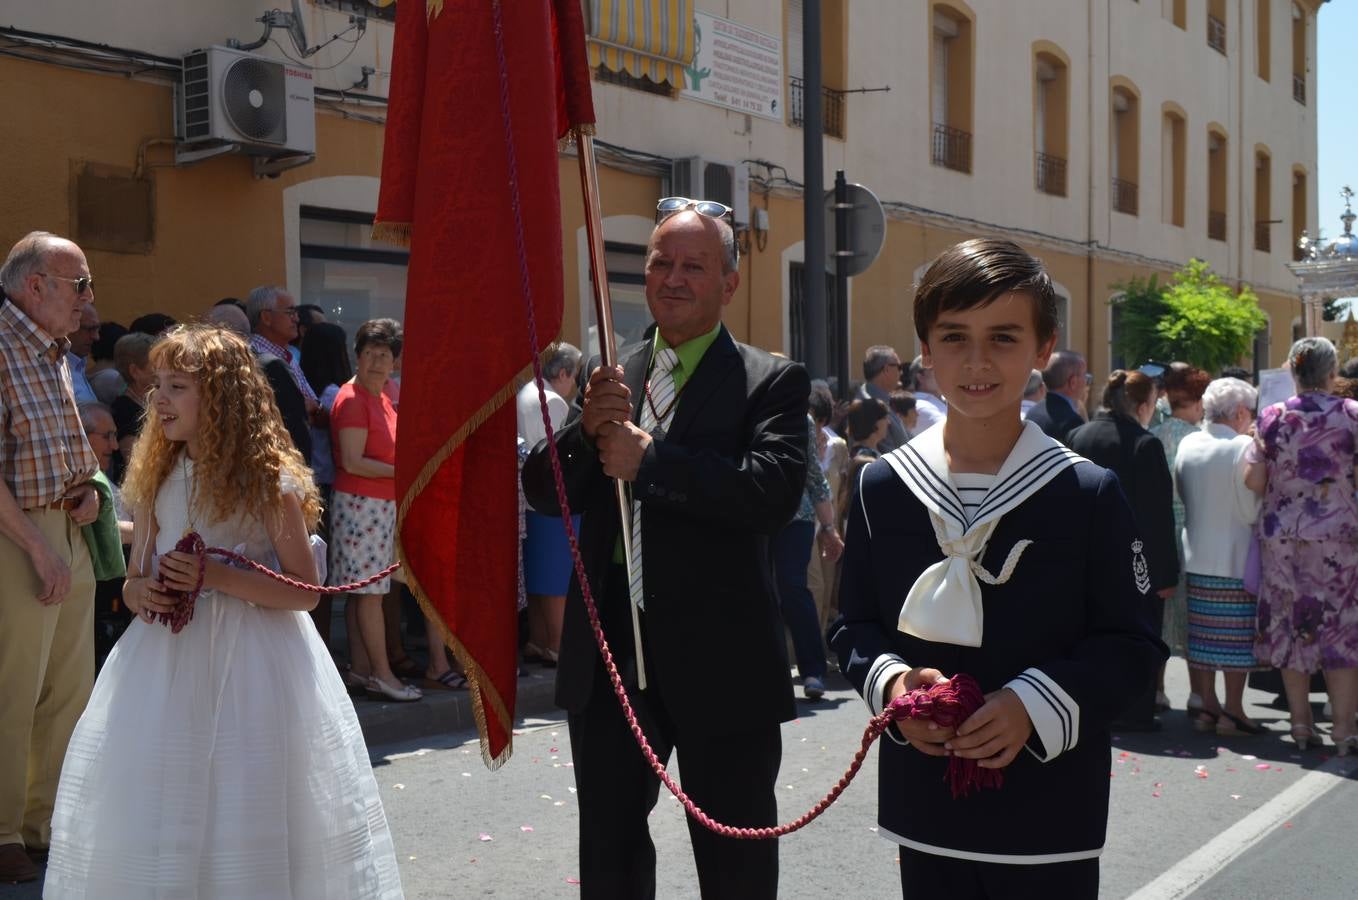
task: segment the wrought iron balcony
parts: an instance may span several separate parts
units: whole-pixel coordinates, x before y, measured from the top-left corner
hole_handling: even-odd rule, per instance
[[[1117,211],[1134,216],[1138,214],[1138,185],[1115,177],[1112,182],[1113,208]]]
[[[1294,74],[1292,80],[1293,86],[1292,91],[1294,100],[1303,105],[1306,105],[1306,81],[1304,75]]]
[[[972,135],[968,132],[938,123],[933,123],[932,164],[954,170],[967,173],[971,173],[971,149]]]
[[[1059,196],[1066,196],[1066,180],[1067,160],[1056,156],[1040,152],[1036,156],[1036,188],[1043,193]]]
[[[1209,239],[1225,241],[1227,234],[1227,220],[1225,211],[1209,211],[1208,216],[1208,235]]]
[[[822,126],[824,134],[843,139],[845,135],[844,128],[844,92],[823,86],[822,91]],[[789,77],[789,123],[796,127],[804,127],[805,117],[805,87],[803,79],[799,77]]]
[[[1226,23],[1208,14],[1207,21],[1207,41],[1208,45],[1223,55],[1227,54],[1226,43]]]

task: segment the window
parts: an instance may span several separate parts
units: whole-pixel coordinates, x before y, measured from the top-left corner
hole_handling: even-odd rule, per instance
[[[604,260],[608,278],[616,346],[620,354],[641,341],[645,330],[653,322],[645,298],[645,265],[646,245],[606,239],[604,243]],[[598,330],[596,324],[589,324],[586,338],[587,356],[599,353]],[[592,286],[593,272],[590,268],[588,275]],[[592,313],[586,320],[593,323]]]
[[[1109,304],[1109,370],[1126,369],[1126,360],[1117,350],[1118,343],[1121,338],[1123,311],[1121,304],[1125,297],[1121,292],[1110,298]]]
[[[1292,68],[1293,98],[1299,103],[1306,105],[1306,85],[1307,19],[1304,10],[1294,2],[1291,6],[1292,44]]]
[[[387,317],[403,320],[409,252],[405,249],[371,240],[373,213],[308,206],[301,206],[300,213],[301,296],[297,297],[299,304],[317,304],[325,311],[328,319],[341,325],[351,337],[360,325],[372,318]]]
[[[1292,254],[1294,261],[1301,261],[1302,253],[1298,245],[1302,232],[1306,230],[1308,218],[1307,189],[1307,174],[1301,167],[1295,166],[1293,170],[1292,183],[1292,227],[1291,231],[1293,250]]]
[[[1187,30],[1187,0],[1162,0],[1164,7],[1163,6],[1165,16],[1171,20],[1174,25],[1183,30]]]
[[[1271,252],[1271,157],[1266,147],[1257,147],[1255,154],[1255,223],[1254,246],[1256,250],[1266,253]]]
[[[1227,54],[1226,23],[1226,0],[1208,0],[1207,7],[1207,42],[1210,47],[1223,55]]]
[[[809,327],[806,313],[805,296],[805,268],[802,262],[791,262],[789,266],[789,356],[794,360],[803,361],[808,358]],[[836,373],[840,371],[841,359],[846,351],[845,342],[839,339],[837,325],[835,283],[834,273],[826,272],[825,277],[825,328],[827,373]]]
[[[1258,77],[1266,81],[1270,81],[1271,10],[1270,0],[1256,0],[1256,72]]]
[[[1068,138],[1069,66],[1065,57],[1054,45],[1038,42],[1034,59],[1035,83],[1035,105],[1034,114],[1036,163],[1035,172],[1037,191],[1064,197],[1067,192],[1066,179]]]
[[[1227,138],[1225,130],[1214,124],[1208,131],[1208,238],[1225,242],[1227,236]]]
[[[1111,98],[1111,124],[1110,161],[1112,206],[1116,211],[1134,216],[1138,215],[1139,203],[1138,191],[1139,171],[1139,94],[1130,81],[1119,76],[1113,79]]]
[[[931,63],[930,106],[932,125],[931,161],[935,165],[967,173],[971,173],[973,36],[973,18],[953,4],[936,3],[930,7],[931,23]]]
[[[1186,170],[1186,117],[1181,107],[1167,102],[1163,108],[1162,120],[1161,169],[1162,201],[1162,223],[1184,227],[1185,217]]]
[[[842,0],[822,0],[821,9],[822,126],[826,135],[843,139],[845,135],[844,123],[845,103],[844,81],[845,75],[845,13]],[[788,0],[786,8],[786,61],[788,73],[788,123],[799,128],[804,124],[805,98],[804,75],[803,0]]]

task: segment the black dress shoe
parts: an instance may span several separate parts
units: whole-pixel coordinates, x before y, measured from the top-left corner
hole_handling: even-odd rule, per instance
[[[1157,718],[1153,717],[1147,720],[1126,721],[1122,720],[1114,721],[1110,726],[1110,730],[1117,732],[1146,733],[1158,732],[1162,730],[1162,722]]]

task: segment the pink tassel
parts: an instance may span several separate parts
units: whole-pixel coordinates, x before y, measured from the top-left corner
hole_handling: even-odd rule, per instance
[[[949,680],[914,690],[896,699],[889,707],[894,719],[929,720],[943,728],[955,729],[985,703],[985,697],[974,677],[960,672]],[[1002,787],[1003,770],[981,768],[975,759],[950,756],[946,776],[954,798],[965,797],[974,790]]]

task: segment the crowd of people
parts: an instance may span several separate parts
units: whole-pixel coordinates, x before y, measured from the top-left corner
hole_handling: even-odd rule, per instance
[[[895,698],[968,671],[989,693],[960,725],[899,722],[882,747],[883,790],[925,798],[942,789],[938,756],[1009,771],[1005,798],[985,823],[946,803],[975,846],[934,846],[922,818],[884,807],[879,824],[901,847],[903,892],[912,897],[945,880],[939,858],[969,861],[984,880],[994,859],[1030,856],[1034,876],[1064,896],[1093,896],[1107,804],[1105,758],[1110,731],[1160,729],[1167,648],[1186,658],[1192,691],[1185,704],[1193,728],[1233,737],[1265,733],[1242,704],[1249,674],[1278,668],[1297,747],[1321,744],[1309,698],[1312,673],[1324,672],[1335,752],[1358,755],[1358,382],[1325,338],[1302,338],[1288,354],[1296,395],[1261,410],[1248,371],[1211,375],[1183,362],[1111,372],[1096,408],[1086,359],[1054,348],[1058,325],[1053,287],[1041,263],[1009,241],[972,240],[944,252],[923,276],[913,310],[922,353],[906,364],[891,346],[870,346],[847,402],[792,362],[734,341],[720,315],[739,281],[736,244],[720,203],[663,200],[647,253],[646,294],[656,324],[616,367],[598,367],[567,342],[554,345],[518,397],[524,659],[558,668],[557,700],[568,712],[581,814],[581,869],[590,897],[653,894],[655,852],[645,824],[658,787],[614,699],[582,605],[545,442],[556,441],[584,562],[623,683],[660,758],[680,747],[685,787],[711,815],[737,825],[773,825],[781,723],[795,715],[789,658],[807,701],[823,697],[832,658],[875,714]],[[467,686],[433,621],[425,621],[428,658],[422,666],[404,649],[406,591],[395,575],[343,596],[348,665],[337,665],[329,599],[187,551],[180,537],[192,531],[304,583],[353,584],[395,561],[395,467],[403,330],[394,319],[368,320],[353,334],[275,285],[216,302],[188,325],[154,312],[123,326],[99,320],[88,263],[76,244],[36,231],[14,247],[0,272],[0,352],[3,422],[0,552],[10,573],[0,596],[0,756],[29,760],[0,778],[0,880],[25,880],[47,861],[49,896],[77,896],[108,877],[164,889],[165,855],[139,839],[207,821],[174,850],[192,879],[214,879],[247,858],[257,896],[272,895],[280,878],[304,877],[307,896],[400,897],[392,843],[347,691],[404,703]],[[724,841],[692,822],[691,835],[704,895],[774,896],[777,844]],[[720,662],[743,691],[713,696],[692,683],[694,651]],[[1065,816],[1025,835],[1003,823],[1055,796]],[[627,543],[612,478],[631,485]],[[179,595],[203,590],[197,619],[186,623]],[[161,739],[173,730],[200,744],[167,751]],[[201,806],[203,787],[241,802]],[[129,757],[147,762],[130,776],[115,765]],[[305,847],[288,846],[292,828],[310,835]],[[1040,590],[1042,609],[1017,601]],[[240,750],[218,762],[212,746]]]

